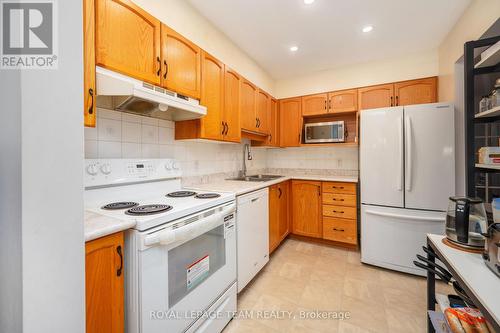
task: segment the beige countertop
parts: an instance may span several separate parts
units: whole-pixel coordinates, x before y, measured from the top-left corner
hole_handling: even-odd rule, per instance
[[[252,182],[227,180],[215,181],[203,184],[194,184],[186,187],[193,189],[207,191],[232,192],[236,195],[240,195],[258,190],[291,179],[302,180],[346,182],[357,183],[359,178],[351,176],[315,175],[309,174],[307,175],[289,175],[273,180],[265,182]],[[132,220],[120,220],[89,211],[85,211],[84,216],[84,237],[86,242],[118,232],[133,228],[136,223]]]
[[[315,175],[311,174],[309,175],[289,175],[269,181],[263,182],[251,182],[243,181],[225,180],[217,181],[201,184],[192,184],[186,187],[191,189],[209,191],[233,192],[236,196],[251,192],[292,179],[299,180],[327,181],[358,183],[358,178],[353,176],[342,176],[320,175]]]
[[[98,214],[93,212],[85,211],[84,214],[84,237],[86,242],[118,232],[129,229],[135,226],[135,221],[132,220],[126,221],[113,218]]]

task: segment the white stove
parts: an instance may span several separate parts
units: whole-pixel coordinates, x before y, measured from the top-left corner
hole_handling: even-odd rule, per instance
[[[84,173],[85,192],[84,197],[86,210],[118,219],[136,221],[136,226],[125,234],[125,287],[126,331],[130,333],[191,332],[218,333],[227,325],[236,309],[236,214],[235,195],[231,193],[198,191],[194,192],[181,187],[181,172],[176,161],[169,159],[99,159],[88,159],[86,163]]]
[[[135,229],[143,231],[168,222],[235,200],[235,195],[231,193],[199,191],[194,192],[182,188],[180,179],[181,173],[177,163],[170,159],[150,159],[146,160],[118,159],[87,159],[85,169],[85,209],[92,212],[118,219],[127,220],[134,220],[136,224]],[[162,205],[167,206],[163,212],[147,214],[139,208],[148,205]],[[167,195],[178,191],[191,192],[189,196],[183,197],[172,197]],[[136,205],[124,205],[115,207],[123,209],[106,209],[105,205],[109,205],[117,203],[128,203]],[[139,211],[138,215],[129,214],[129,209]],[[209,195],[214,194],[213,198]]]

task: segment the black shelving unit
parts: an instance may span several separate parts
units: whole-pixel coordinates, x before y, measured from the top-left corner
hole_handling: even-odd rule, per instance
[[[479,103],[481,94],[478,94],[478,80],[483,76],[498,73],[500,78],[500,63],[485,67],[475,68],[476,62],[476,58],[482,51],[500,41],[500,35],[495,37],[487,38],[468,42],[464,44],[464,87],[465,91],[464,95],[465,133],[466,144],[465,148],[466,172],[466,194],[470,197],[480,197],[484,202],[489,203],[492,196],[500,196],[500,168],[496,169],[492,168],[476,166],[477,160],[477,153],[480,146],[498,146],[499,142],[492,143],[494,138],[496,140],[500,139],[500,114],[490,117],[476,118],[476,113],[479,107]]]

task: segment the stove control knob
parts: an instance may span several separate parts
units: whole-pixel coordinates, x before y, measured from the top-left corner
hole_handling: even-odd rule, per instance
[[[91,164],[87,166],[86,170],[88,174],[93,176],[97,175],[98,171],[98,169],[97,165],[93,164]]]
[[[101,172],[106,175],[110,174],[111,172],[111,168],[110,164],[106,163],[107,164],[103,164],[100,168]]]
[[[168,161],[165,163],[165,168],[167,171],[171,171],[172,169],[172,162]]]
[[[177,162],[172,162],[172,168],[175,170],[179,170],[179,167]]]

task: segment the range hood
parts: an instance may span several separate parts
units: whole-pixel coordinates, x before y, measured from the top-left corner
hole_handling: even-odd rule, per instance
[[[96,106],[99,107],[156,118],[177,121],[197,119],[206,115],[207,111],[206,107],[200,105],[198,100],[193,99],[145,82],[140,81],[113,71],[100,67],[96,67],[96,89],[97,91]]]

